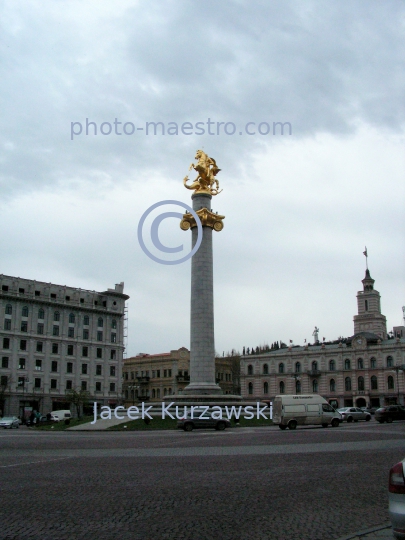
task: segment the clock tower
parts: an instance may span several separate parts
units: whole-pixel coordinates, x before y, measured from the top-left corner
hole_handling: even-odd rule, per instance
[[[371,278],[369,269],[367,268],[364,279],[362,280],[363,286],[363,291],[359,291],[357,295],[358,315],[354,315],[354,334],[361,332],[369,332],[378,335],[382,340],[387,339],[386,317],[381,314],[380,293],[374,289],[374,284],[375,280]]]

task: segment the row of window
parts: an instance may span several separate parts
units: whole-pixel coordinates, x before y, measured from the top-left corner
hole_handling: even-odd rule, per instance
[[[29,311],[28,306],[23,306],[21,312],[22,317],[29,317]],[[45,320],[45,311],[41,307],[38,311],[38,320]],[[5,307],[5,315],[12,315],[12,305],[8,303]],[[73,313],[69,313],[69,323],[74,324],[76,321],[76,315]],[[83,318],[83,325],[87,327],[90,323],[90,316],[86,315]],[[60,311],[55,311],[53,315],[53,321],[60,321]],[[104,321],[102,317],[99,317],[97,321],[97,327],[104,327]],[[116,329],[117,327],[117,322],[114,318],[111,323],[111,328]]]
[[[126,390],[125,393],[125,398],[128,399],[134,398],[136,397],[150,397],[150,393],[148,389],[142,390],[140,395],[138,396],[138,392],[133,389],[131,390],[133,391]],[[160,388],[154,389],[153,387],[152,392],[152,399],[159,398],[161,397],[161,392]],[[164,388],[163,391],[163,396],[172,395],[172,388]]]
[[[357,391],[365,391],[364,379],[363,377],[359,377],[357,381]],[[371,384],[371,390],[378,390],[378,381],[376,376],[372,376],[370,380]],[[352,391],[352,381],[350,377],[345,377],[345,391]],[[392,375],[387,378],[387,390],[394,390],[394,379]],[[334,379],[329,380],[329,392],[336,392],[336,383]],[[312,392],[317,393],[319,389],[319,385],[317,380],[312,380]],[[295,391],[297,394],[301,393],[301,381],[296,380],[295,385]],[[279,393],[281,394],[285,393],[285,382],[280,380],[279,387]],[[269,391],[269,384],[266,380],[263,385],[263,393],[268,395]],[[253,384],[251,381],[248,385],[248,394],[253,396]]]
[[[43,371],[43,359],[35,359],[34,367],[35,371]],[[10,367],[10,361],[9,357],[2,357],[1,366],[4,370]],[[28,361],[24,358],[20,358],[18,364],[18,369],[27,369]],[[59,361],[53,360],[51,363],[51,372],[58,372]],[[85,363],[81,363],[81,374],[88,374],[88,368],[89,364]],[[66,373],[73,373],[73,362],[67,362],[66,367]],[[102,375],[102,364],[96,364],[96,375]],[[116,376],[116,366],[110,366],[110,376]]]
[[[60,336],[60,329],[59,325],[53,325],[52,332],[52,336]],[[20,327],[20,332],[28,332],[28,321],[22,321]],[[37,334],[42,335],[44,334],[44,323],[37,323]],[[4,324],[4,330],[9,331],[11,330],[11,319],[5,319]],[[68,338],[75,338],[75,327],[68,327]],[[88,329],[83,329],[82,334],[82,339],[88,340],[90,335]],[[103,331],[97,331],[97,341],[103,341]],[[116,342],[116,333],[111,331],[110,338],[111,342],[114,343]]]
[[[67,356],[75,356],[75,346],[72,344],[67,344]],[[20,351],[27,351],[27,340],[20,340]],[[44,348],[42,342],[36,341],[36,352],[42,353]],[[59,354],[59,344],[55,343],[52,343],[52,354]],[[103,358],[103,348],[99,347],[96,350],[96,358]],[[82,349],[82,356],[87,357],[89,356],[89,348],[85,345]],[[115,349],[110,349],[110,360],[116,360],[117,356]],[[4,346],[4,339],[9,340],[9,338],[3,338],[3,349],[10,349],[10,343],[9,341],[5,344],[8,346]]]
[[[388,356],[386,359],[386,367],[389,368],[394,366],[394,361],[392,356]],[[329,371],[336,371],[336,361],[332,359],[329,362]],[[364,369],[364,360],[360,357],[357,361],[357,369]],[[373,369],[377,367],[377,360],[373,356],[370,360],[370,368]],[[300,362],[296,362],[294,367],[295,369],[295,373],[299,373],[303,370]],[[351,369],[351,360],[347,358],[344,362],[344,369],[347,370]],[[278,365],[278,373],[285,373],[285,364],[281,362]],[[318,370],[318,361],[313,361],[310,368],[314,371]],[[265,375],[269,374],[269,365],[264,363],[263,368],[263,374]],[[247,373],[249,375],[253,375],[253,366],[248,364]]]
[[[141,377],[150,377],[150,372],[152,378],[160,378],[161,376],[161,372],[163,373],[163,377],[171,377],[172,375],[172,369],[165,369],[163,370],[156,370],[148,371],[150,370],[140,371],[130,372],[130,379],[133,380],[136,378]],[[128,380],[129,376],[129,372],[124,372],[124,376],[125,380]],[[184,376],[188,376],[188,371],[184,371]],[[183,372],[179,372],[179,375],[182,375]]]
[[[41,378],[34,378],[34,389],[41,389],[43,384]],[[53,391],[58,389],[58,379],[50,379],[50,387]],[[71,390],[73,387],[73,380],[66,380],[65,385],[66,390]],[[102,392],[102,382],[95,382],[95,392]],[[81,381],[81,390],[88,390],[88,381]],[[116,392],[116,383],[109,383],[109,392]],[[26,383],[24,378],[19,378],[18,382],[18,386],[22,386]],[[3,384],[7,385],[7,381],[3,381],[3,377],[1,377],[0,385],[4,385]]]

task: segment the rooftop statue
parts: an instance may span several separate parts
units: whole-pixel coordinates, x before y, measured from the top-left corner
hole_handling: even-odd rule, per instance
[[[192,163],[189,168],[189,172],[193,167],[197,172],[198,174],[195,180],[189,185],[187,185],[188,177],[187,175],[183,181],[184,185],[187,189],[194,190],[195,193],[207,193],[211,195],[218,195],[223,190],[219,190],[219,182],[215,177],[220,170],[217,166],[215,159],[211,158],[202,150],[197,150],[195,159],[198,160],[196,164]]]

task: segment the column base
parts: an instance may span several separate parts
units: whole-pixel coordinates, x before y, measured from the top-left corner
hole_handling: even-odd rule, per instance
[[[223,391],[219,385],[214,383],[191,383],[183,389],[183,395],[222,395]]]

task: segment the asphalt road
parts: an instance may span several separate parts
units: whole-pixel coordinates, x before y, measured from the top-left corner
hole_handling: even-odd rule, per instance
[[[405,456],[405,422],[381,425],[373,421],[326,429],[314,427],[281,432],[277,427],[261,428],[233,428],[220,433],[215,430],[135,432],[37,432],[27,429],[0,431],[0,540],[212,540],[332,540],[388,522],[387,483],[389,468]]]

